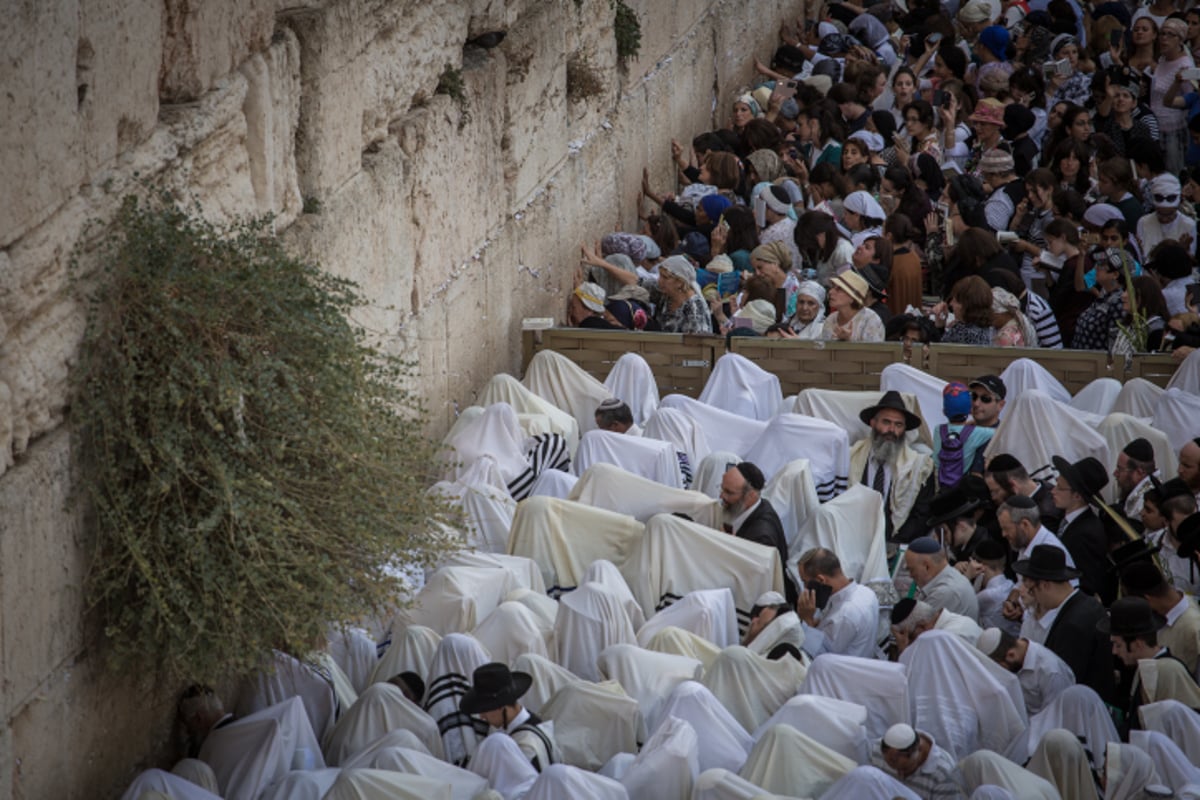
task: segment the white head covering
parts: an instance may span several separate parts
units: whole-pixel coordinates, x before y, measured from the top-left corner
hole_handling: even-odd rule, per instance
[[[866,731],[867,711],[864,706],[844,700],[812,694],[798,694],[786,703],[754,733],[756,739],[772,727],[781,724],[789,725],[829,748],[859,763],[867,763],[870,759],[870,743]]]
[[[696,731],[702,731],[699,741],[699,771],[719,767],[735,771],[740,769],[754,742],[745,729],[707,688],[695,681],[687,681],[676,686],[667,700],[658,710],[658,716],[647,721],[650,726],[658,727],[671,717],[687,721]]]
[[[874,766],[864,765],[856,767],[835,783],[822,795],[822,800],[897,800],[920,800],[920,796],[896,779]]]
[[[781,201],[771,191],[774,185],[768,182],[759,182],[752,191],[752,205],[756,221],[760,228],[765,228],[767,224],[765,216],[765,212],[768,208],[778,214],[784,215],[793,220],[797,219],[795,209],[790,203]]]
[[[1105,800],[1136,800],[1142,796],[1140,791],[1150,784],[1161,783],[1150,756],[1132,745],[1109,741],[1107,745]]]
[[[449,633],[440,642],[432,664],[427,682],[425,708],[437,723],[441,733],[446,760],[455,765],[465,764],[473,755],[478,743],[486,733],[486,724],[480,721],[478,727],[473,719],[459,711],[459,702],[470,686],[475,669],[492,660],[477,640],[467,634]]]
[[[847,195],[843,202],[843,208],[869,218],[880,220],[886,219],[887,216],[877,201],[866,191],[858,190]]]
[[[1122,212],[1115,206],[1105,203],[1100,203],[1092,205],[1086,209],[1083,219],[1084,223],[1091,225],[1097,228],[1102,228],[1107,222],[1124,219]]]
[[[796,294],[803,294],[816,300],[822,307],[819,316],[823,316],[824,309],[823,309],[826,299],[826,290],[817,281],[811,280],[805,280],[800,283]]]
[[[636,643],[635,633],[619,596],[598,583],[584,583],[574,590],[562,595],[554,635],[558,653],[558,662],[587,681],[603,681],[599,668],[599,654],[612,644]]]
[[[534,612],[520,602],[508,601],[502,603],[483,619],[472,633],[495,660],[513,666],[517,657],[524,653],[548,656],[545,638]]]
[[[575,288],[573,295],[577,296],[585,307],[594,312],[603,313],[605,309],[606,292],[602,287],[595,283],[589,282],[584,282]]]
[[[759,334],[765,333],[768,328],[776,323],[776,309],[773,303],[764,299],[756,299],[747,304],[735,316],[748,320],[753,330]]]
[[[806,673],[805,667],[791,657],[771,661],[740,646],[732,646],[725,649],[704,674],[703,683],[747,730],[755,729],[778,710],[785,701],[797,693]]]
[[[403,730],[415,735],[421,747],[439,757],[444,753],[435,721],[426,713],[405,697],[399,688],[389,683],[376,683],[367,688],[355,703],[345,711],[326,740],[325,750],[330,766],[348,766],[373,747],[378,740],[391,732]]]
[[[743,777],[770,792],[800,797],[820,797],[835,782],[857,766],[856,762],[814,740],[789,725],[781,724],[770,728],[756,743],[739,773]]]
[[[1130,732],[1130,743],[1149,755],[1161,780],[1177,792],[1187,784],[1200,784],[1200,767],[1193,763],[1177,744],[1160,731],[1134,730]]]
[[[1084,685],[1075,685],[1064,690],[1039,712],[1030,719],[1027,737],[1021,737],[1020,747],[1016,743],[1007,754],[1012,760],[1024,763],[1035,745],[1052,729],[1064,728],[1079,738],[1090,757],[1094,768],[1098,770],[1103,766],[1106,746],[1110,742],[1119,741],[1118,733],[1103,701],[1095,691]]]
[[[883,138],[880,134],[870,131],[864,129],[856,132],[849,136],[849,140],[859,141],[872,153],[877,153],[882,151],[885,146]]]
[[[982,749],[971,754],[960,761],[959,766],[968,788],[973,790],[983,785],[994,785],[1007,789],[1016,797],[1026,800],[1059,800],[1060,796],[1058,791],[1051,783],[990,750]]]
[[[494,732],[486,737],[479,745],[477,750],[469,765],[471,771],[487,780],[489,786],[501,794],[505,800],[517,800],[527,793],[539,776],[527,756],[522,752],[514,739],[505,732]]]
[[[659,271],[666,271],[682,279],[689,284],[698,296],[702,296],[702,292],[696,281],[696,274],[695,269],[686,257],[682,255],[673,255],[664,260],[657,265]]]
[[[1180,182],[1175,176],[1169,173],[1163,173],[1153,178],[1150,182],[1150,190],[1152,205],[1156,208],[1177,208],[1180,204],[1182,199]],[[1174,196],[1174,200],[1169,202],[1159,202],[1153,198],[1157,196]]]
[[[632,798],[683,798],[691,798],[695,779],[698,775],[698,758],[699,736],[688,722],[669,716],[646,741],[636,758],[620,779]]]
[[[1052,729],[1041,738],[1027,767],[1033,773],[1051,782],[1064,797],[1071,797],[1080,800],[1097,800],[1098,796],[1088,755],[1079,739],[1070,731],[1063,729]]]
[[[508,403],[495,403],[485,408],[478,418],[462,428],[451,433],[443,443],[454,451],[449,456],[460,463],[454,470],[455,476],[460,475],[478,459],[489,458],[495,462],[505,482],[509,483],[522,475],[529,467],[524,448],[525,437],[520,428],[515,410]]]

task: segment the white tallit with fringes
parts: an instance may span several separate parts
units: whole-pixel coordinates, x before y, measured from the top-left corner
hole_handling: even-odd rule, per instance
[[[896,462],[890,465],[889,509],[895,527],[899,528],[907,519],[923,486],[935,470],[935,463],[931,456],[919,452],[906,445],[900,448]],[[870,439],[859,440],[850,451],[850,472],[849,481],[851,486],[861,485],[870,454]]]
[[[719,502],[699,492],[680,488],[672,488],[609,463],[595,463],[582,474],[569,495],[570,500],[632,516],[642,522],[659,513],[682,513],[702,524],[712,527],[720,525],[721,511]]]
[[[849,455],[850,451],[848,436],[845,430],[833,423],[798,414],[784,413],[772,418],[759,438],[744,454],[744,458],[761,469],[765,478],[769,480],[800,454],[807,458],[818,497],[824,502],[832,499],[848,487]]]
[[[749,419],[770,420],[778,411],[783,399],[778,377],[738,353],[727,353],[719,358],[700,396],[699,401]]]
[[[612,397],[624,402],[630,409],[635,425],[644,426],[649,418],[657,411],[659,403],[659,395],[653,371],[643,357],[635,353],[625,353],[615,362],[603,384],[610,392]]]

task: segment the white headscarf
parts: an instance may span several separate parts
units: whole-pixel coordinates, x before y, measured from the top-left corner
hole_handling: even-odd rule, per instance
[[[992,306],[993,313],[1011,313],[1019,328],[1026,347],[1038,347],[1038,339],[1036,330],[1026,315],[1021,311],[1019,300],[1010,292],[1000,287],[993,287],[992,292],[993,297]]]

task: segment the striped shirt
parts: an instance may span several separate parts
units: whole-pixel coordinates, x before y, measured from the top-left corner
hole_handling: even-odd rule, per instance
[[[1034,327],[1037,334],[1039,346],[1052,349],[1063,349],[1063,343],[1059,326],[1052,310],[1045,299],[1030,290],[1026,293],[1027,307],[1024,312]]]
[[[912,773],[902,778],[883,759],[881,748],[881,740],[874,740],[872,751],[872,764],[890,776],[898,780],[913,792],[925,800],[961,800],[967,796],[965,789],[966,784],[955,760],[949,753],[935,744],[929,734],[920,731],[920,737],[931,740],[930,752],[923,764]]]

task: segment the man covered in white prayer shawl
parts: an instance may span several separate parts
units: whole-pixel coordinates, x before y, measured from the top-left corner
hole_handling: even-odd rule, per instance
[[[801,555],[797,568],[804,585],[796,606],[797,614],[804,624],[804,649],[812,658],[824,652],[872,658],[876,655],[879,618],[879,603],[875,592],[847,577],[836,554],[827,548],[814,548]]]
[[[188,756],[195,757],[207,736],[211,731],[228,724],[234,720],[234,716],[226,712],[221,700],[210,687],[198,684],[186,688],[177,704],[177,718],[185,734],[185,749]]]
[[[1074,672],[1062,659],[1043,645],[1023,638],[1018,638],[997,628],[988,628],[979,638],[976,645],[980,651],[1001,666],[1016,674],[1020,683],[1027,713],[1031,716],[1039,712],[1063,691],[1076,684]]]
[[[596,429],[635,436],[644,436],[644,430],[635,423],[631,409],[626,403],[616,398],[607,398],[597,408],[595,414]],[[683,488],[687,488],[691,486],[693,479],[693,469],[688,454],[681,450],[676,450],[682,480]]]
[[[890,614],[891,632],[896,645],[897,655],[903,653],[921,634],[931,630],[939,630],[956,635],[969,646],[974,646],[982,632],[978,625],[967,617],[942,609],[936,608],[927,603],[909,598],[904,598],[895,604]]]
[[[948,610],[977,622],[979,614],[978,601],[973,585],[961,572],[950,566],[945,551],[937,540],[929,536],[922,536],[912,541],[904,556],[905,564],[918,587],[917,597],[934,607]]]
[[[772,660],[788,655],[802,661],[801,648],[804,642],[804,634],[801,622],[793,608],[779,592],[765,592],[756,601],[750,612],[751,619],[749,628],[741,644],[754,652]]]
[[[891,727],[873,749],[872,756],[873,765],[898,780],[924,800],[949,800],[955,798],[966,799],[966,784],[953,757],[935,743],[930,735],[916,730],[906,723],[897,723]]]
[[[544,724],[542,720],[520,704],[519,700],[532,686],[532,677],[527,673],[510,671],[506,664],[490,663],[477,668],[473,673],[472,686],[460,700],[459,707],[463,713],[479,715],[488,725],[491,731],[502,731],[512,736],[538,773],[550,765],[562,761],[552,738],[552,726]]]

